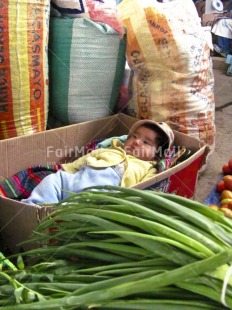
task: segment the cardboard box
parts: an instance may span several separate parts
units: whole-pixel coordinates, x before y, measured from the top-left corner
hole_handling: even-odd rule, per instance
[[[0,152],[1,156],[0,169],[0,180],[11,176],[18,172],[31,166],[69,162],[76,158],[86,144],[96,138],[104,138],[123,135],[128,133],[129,129],[137,119],[123,114],[118,114],[101,119],[86,122],[25,136],[0,141]],[[194,151],[194,153],[189,159],[166,171],[156,175],[148,181],[139,183],[136,188],[144,189],[161,190],[165,192],[174,193],[186,197],[193,198],[199,170],[204,161],[209,148],[205,147],[199,148],[199,141],[192,137],[182,134],[178,132],[174,132],[175,136],[174,144],[178,146],[184,146]],[[28,239],[37,224],[47,213],[47,207],[41,208],[26,204],[6,198],[0,197],[0,238],[7,249],[11,252],[16,253],[21,250],[26,250],[36,246],[29,244],[18,246],[18,244]]]

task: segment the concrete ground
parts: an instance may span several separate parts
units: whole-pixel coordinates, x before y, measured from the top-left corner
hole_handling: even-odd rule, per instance
[[[197,185],[195,196],[195,200],[203,202],[204,200],[211,191],[214,185],[215,185],[222,174],[222,166],[228,162],[229,158],[232,158],[232,76],[227,76],[226,73],[228,66],[225,62],[225,58],[219,57],[213,57],[213,64],[215,83],[215,111],[216,139],[216,143],[214,152],[210,156],[205,170],[200,174]]]

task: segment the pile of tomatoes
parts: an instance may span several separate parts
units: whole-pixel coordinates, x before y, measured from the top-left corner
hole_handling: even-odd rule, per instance
[[[231,218],[232,218],[232,158],[227,162],[229,163],[224,164],[222,168],[222,171],[224,175],[221,181],[216,184],[216,189],[220,194],[220,207],[211,205],[209,206],[220,211],[224,212],[225,215]]]

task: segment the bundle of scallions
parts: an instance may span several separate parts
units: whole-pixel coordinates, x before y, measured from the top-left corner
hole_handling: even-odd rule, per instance
[[[38,242],[41,246],[21,254],[25,265],[16,271],[12,270],[0,273],[0,308],[5,309],[131,309],[173,310],[178,309],[232,309],[232,269],[230,265],[232,261],[232,221],[219,212],[192,200],[171,194],[131,188],[106,186],[89,189],[81,193],[74,194],[61,203],[54,205],[49,215],[40,222],[29,242]]]

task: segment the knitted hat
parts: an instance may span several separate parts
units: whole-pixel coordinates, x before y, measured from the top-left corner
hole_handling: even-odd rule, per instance
[[[156,122],[152,120],[140,120],[133,124],[129,132],[128,136],[129,136],[134,132],[135,132],[137,128],[146,124],[151,124],[159,128],[165,133],[167,137],[169,142],[168,145],[169,150],[173,144],[174,140],[174,134],[170,127],[164,122]]]

